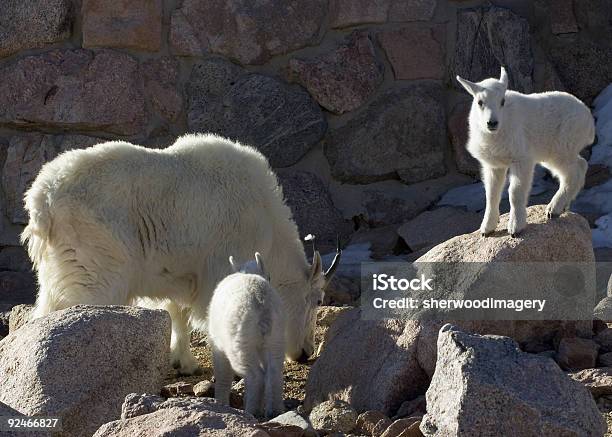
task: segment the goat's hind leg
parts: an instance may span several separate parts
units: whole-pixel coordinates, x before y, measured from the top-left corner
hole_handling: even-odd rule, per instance
[[[266,355],[265,372],[265,416],[268,418],[276,417],[284,412],[283,391],[283,372],[284,350],[284,343],[280,342],[271,346]]]
[[[213,365],[215,384],[215,399],[224,405],[230,405],[230,398],[231,386],[233,378],[233,371],[230,363],[225,353],[221,350],[212,345]]]
[[[558,180],[559,184],[559,188],[547,206],[546,211],[548,219],[554,218],[559,216],[568,209],[572,201],[577,195],[584,185],[584,181],[588,164],[581,156],[576,159],[567,161],[542,163],[542,165],[549,169]]]

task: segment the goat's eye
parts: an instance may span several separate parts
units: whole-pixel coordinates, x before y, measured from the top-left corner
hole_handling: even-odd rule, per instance
[[[505,104],[505,99],[502,99],[501,102],[501,103],[502,108]]]
[[[479,99],[478,104],[481,108],[483,106],[483,102],[484,101],[480,100]]]

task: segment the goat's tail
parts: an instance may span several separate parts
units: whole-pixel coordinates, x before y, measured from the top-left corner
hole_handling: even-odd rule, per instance
[[[24,199],[25,204],[25,208],[29,216],[29,221],[21,235],[21,240],[22,244],[26,245],[29,256],[32,261],[35,268],[37,268],[46,250],[51,235],[52,221],[52,216],[48,199],[49,198],[46,187],[37,179],[33,185],[27,192]]]

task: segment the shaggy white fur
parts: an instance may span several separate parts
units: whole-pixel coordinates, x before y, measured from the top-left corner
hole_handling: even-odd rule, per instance
[[[227,258],[231,253],[238,260],[248,260],[257,249],[262,253],[284,305],[284,315],[293,322],[286,326],[287,355],[291,360],[313,353],[316,306],[326,281],[317,252],[312,267],[308,262],[289,208],[284,202],[282,190],[265,157],[254,149],[214,135],[186,135],[164,150],[149,149],[124,142],[108,142],[85,149],[68,151],[45,165],[25,196],[25,205],[31,220],[21,236],[37,271],[40,287],[35,310],[36,317],[80,303],[97,304],[127,304],[137,302],[168,309],[173,320],[172,357],[182,373],[190,374],[197,369],[197,364],[189,349],[189,335],[192,328],[204,329],[207,310],[215,285],[232,271]]]
[[[215,398],[225,404],[229,404],[231,385],[234,371],[245,379],[245,411],[258,416],[264,415],[270,419],[283,412],[283,386],[284,328],[285,321],[280,298],[269,282],[260,255],[256,253],[256,262],[244,266],[236,273],[229,275],[219,283],[214,292],[209,309],[208,326],[208,340],[212,348],[215,379]],[[237,269],[230,256],[230,263]]]
[[[595,130],[593,118],[588,108],[576,97],[564,92],[549,92],[527,95],[507,90],[508,78],[506,71],[502,66],[500,79],[489,78],[477,83],[456,76],[458,80],[473,97],[469,120],[469,139],[466,148],[482,165],[482,177],[486,190],[486,209],[480,230],[483,235],[488,235],[495,230],[499,219],[499,205],[507,172],[510,176],[509,195],[511,209],[507,230],[513,237],[526,227],[526,208],[532,183],[535,164],[539,163],[550,171],[559,181],[559,188],[547,207],[548,216],[552,218],[569,209],[570,205],[584,185],[588,164],[578,153],[593,142]]]

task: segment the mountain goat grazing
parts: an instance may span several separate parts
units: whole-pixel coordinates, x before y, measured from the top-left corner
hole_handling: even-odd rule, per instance
[[[172,320],[171,358],[181,373],[190,374],[199,368],[189,348],[190,330],[204,328],[209,303],[216,284],[232,271],[227,261],[230,254],[241,260],[249,259],[256,249],[261,252],[283,303],[285,316],[292,321],[285,333],[288,358],[295,360],[313,353],[316,306],[340,259],[338,255],[327,272],[323,273],[320,254],[314,253],[312,265],[307,261],[291,211],[284,201],[282,189],[266,158],[256,150],[214,135],[184,135],[164,150],[149,149],[124,142],[108,142],[85,149],[68,151],[44,165],[25,197],[25,207],[29,214],[29,222],[22,235],[38,275],[39,291],[34,312],[35,318],[76,304],[128,304],[145,299],[169,310]]]
[[[238,268],[230,256],[230,263],[236,272],[223,279],[216,287],[209,307],[208,326],[208,340],[212,348],[215,380],[215,398],[225,404],[229,404],[230,391],[234,371],[245,379],[246,392],[245,397],[245,411],[258,416],[262,415],[262,407],[265,399],[265,407],[263,411],[268,418],[274,417],[284,411],[283,396],[284,327],[285,321],[280,297],[270,284],[260,254],[256,252],[255,256],[257,269],[251,264]]]
[[[469,137],[467,149],[482,165],[482,176],[486,191],[486,208],[480,231],[485,236],[495,231],[499,218],[499,205],[508,169],[510,174],[509,197],[511,207],[507,230],[513,237],[526,227],[526,208],[532,183],[535,164],[539,163],[550,171],[559,180],[559,188],[547,207],[548,218],[557,217],[568,208],[584,185],[588,164],[578,153],[593,142],[595,130],[593,118],[588,108],[576,97],[564,92],[547,92],[527,95],[508,90],[508,75],[502,66],[500,79],[489,78],[475,84],[457,75],[457,79],[473,97],[469,120]]]

